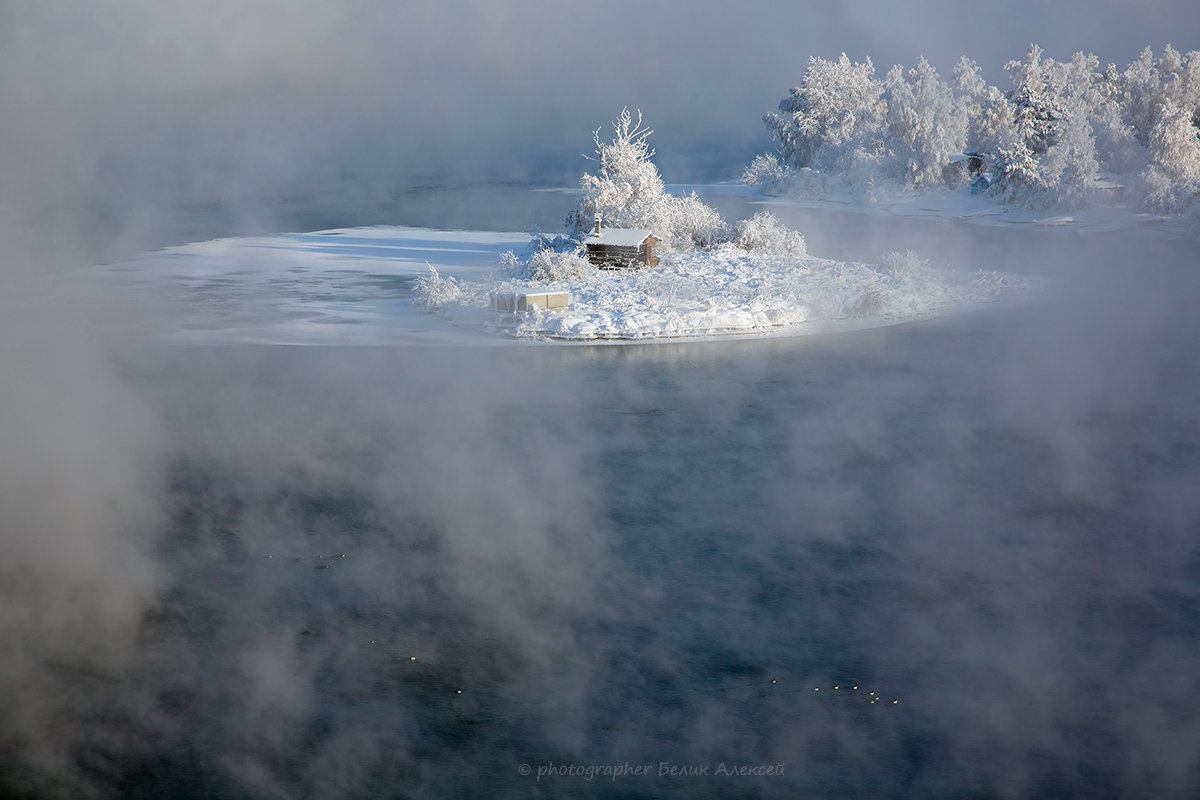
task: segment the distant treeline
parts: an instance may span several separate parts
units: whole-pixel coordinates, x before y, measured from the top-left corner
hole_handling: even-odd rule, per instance
[[[813,57],[801,81],[764,120],[777,145],[778,155],[759,156],[746,170],[745,179],[776,192],[846,192],[881,195],[972,182],[977,190],[993,193],[1001,201],[1041,207],[1077,206],[1087,203],[1096,191],[1113,191],[1113,183],[1122,184],[1132,202],[1163,214],[1200,211],[1200,50],[1183,55],[1168,45],[1157,58],[1149,47],[1122,70],[1111,64],[1101,69],[1097,56],[1079,52],[1063,63],[1044,56],[1042,49],[1033,44],[1024,59],[1004,65],[1012,84],[1006,92],[984,81],[974,61],[963,56],[947,83],[924,58],[912,69],[895,66],[880,79],[870,59],[856,64],[843,54],[837,61]]]

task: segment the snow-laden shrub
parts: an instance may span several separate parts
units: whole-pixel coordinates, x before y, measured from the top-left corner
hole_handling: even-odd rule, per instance
[[[427,310],[433,310],[457,299],[460,293],[460,288],[456,280],[451,276],[441,277],[435,267],[427,263],[429,274],[417,277],[414,282],[414,301],[425,306]]]
[[[725,239],[729,231],[729,226],[716,210],[704,204],[694,192],[688,195],[677,196],[667,195],[642,218],[642,223],[634,226],[650,229],[660,236],[668,247],[687,250],[693,247],[709,247]]]
[[[525,263],[518,257],[514,251],[510,250],[501,253],[497,260],[497,262],[501,269],[502,274],[510,278],[522,276],[524,271]]]
[[[556,251],[547,247],[532,251],[527,262],[524,277],[530,280],[548,282],[583,279],[594,274],[596,268],[579,250]]]
[[[929,260],[913,250],[909,249],[904,251],[892,251],[885,254],[881,259],[881,265],[887,273],[895,277],[914,276],[928,276],[933,274]]]
[[[804,256],[807,252],[805,239],[802,234],[783,225],[773,213],[763,211],[737,224],[732,243],[740,249],[770,255]]]
[[[591,229],[595,217],[599,216],[607,227],[651,229],[669,247],[688,249],[694,246],[705,246],[722,239],[729,229],[717,212],[701,202],[694,194],[680,197],[666,194],[662,179],[651,159],[654,154],[646,139],[653,131],[643,127],[640,111],[636,121],[626,108],[613,124],[614,138],[609,142],[601,142],[598,129],[594,133],[599,173],[595,175],[585,173],[581,179],[581,196],[564,221],[565,226],[580,237]]]
[[[788,168],[780,162],[777,156],[773,154],[757,155],[749,165],[744,170],[742,176],[742,182],[749,185],[758,185],[770,188],[784,180],[788,173]]]
[[[585,256],[579,240],[557,234],[550,236],[534,229],[526,257],[523,261],[512,251],[503,252],[498,260],[504,274],[511,278],[544,282],[583,279],[593,274],[596,268]]]
[[[529,253],[541,249],[548,249],[556,251],[562,251],[576,249],[580,246],[580,238],[572,236],[567,236],[558,233],[552,234],[546,234],[536,227],[529,229],[530,238]]]

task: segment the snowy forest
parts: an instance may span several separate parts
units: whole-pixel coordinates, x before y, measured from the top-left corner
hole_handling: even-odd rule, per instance
[[[1078,52],[1063,62],[1047,57],[1039,46],[1031,45],[1024,59],[1005,64],[1012,85],[1006,91],[985,82],[975,61],[963,56],[946,82],[923,57],[915,68],[893,67],[880,79],[869,57],[859,64],[842,54],[836,61],[813,57],[801,81],[764,120],[779,153],[759,156],[746,168],[743,179],[771,193],[805,195],[852,193],[866,202],[907,192],[926,191],[945,186],[987,192],[1001,202],[1036,208],[1079,208],[1118,191],[1129,206],[1157,213],[1200,216],[1200,50],[1182,54],[1169,45],[1157,57],[1149,47],[1122,70],[1112,63],[1102,68],[1096,55]]]

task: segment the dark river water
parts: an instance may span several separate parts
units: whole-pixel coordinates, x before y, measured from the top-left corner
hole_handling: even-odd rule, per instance
[[[1200,797],[1200,318],[1200,268],[1192,244],[1113,234],[1038,233],[773,209],[807,235],[812,254],[871,260],[890,250],[916,249],[938,266],[1003,270],[1045,278],[1047,289],[1032,303],[829,337],[607,347],[171,348],[148,345],[125,358],[128,380],[164,420],[164,516],[151,556],[164,577],[123,676],[88,679],[107,700],[89,705],[75,759],[88,786],[123,797],[870,798]],[[442,227],[472,226],[472,210]]]

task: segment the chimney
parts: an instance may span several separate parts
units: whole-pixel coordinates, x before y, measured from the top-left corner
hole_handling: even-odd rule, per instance
[[[596,214],[594,218],[594,236],[601,236],[602,218],[600,214]]]

